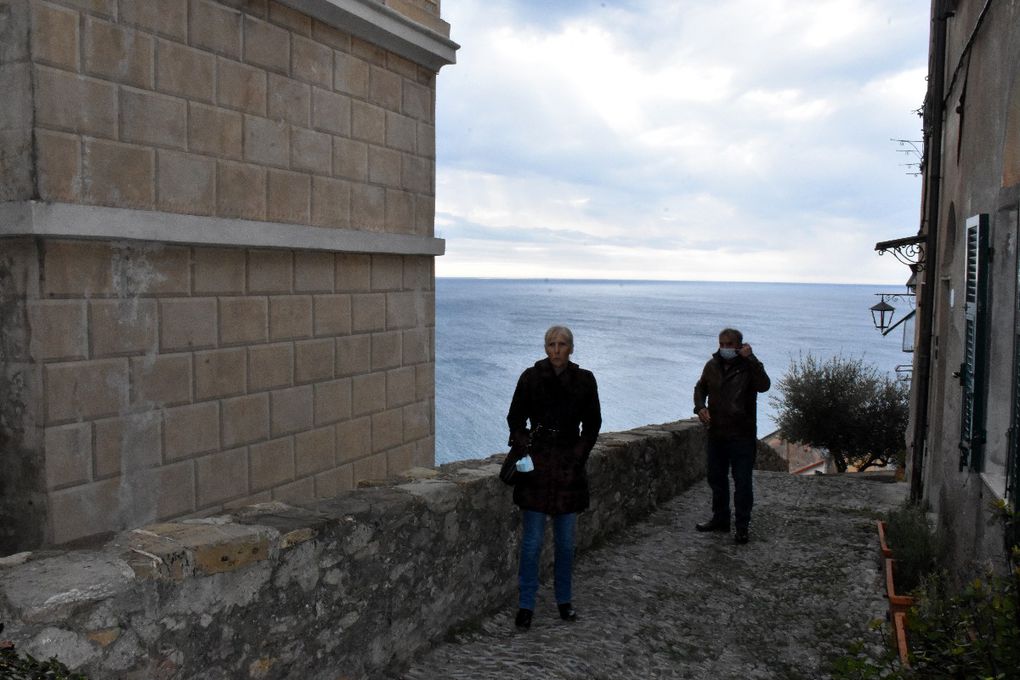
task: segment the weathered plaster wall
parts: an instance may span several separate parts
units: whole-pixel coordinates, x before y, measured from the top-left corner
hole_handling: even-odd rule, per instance
[[[18,648],[43,657],[53,655],[96,678],[362,678],[404,660],[478,614],[507,604],[515,589],[518,513],[511,503],[511,490],[497,480],[498,458],[452,464],[300,507],[272,503],[245,508],[227,516],[149,526],[121,534],[98,550],[23,555],[0,561],[0,617]],[[635,521],[704,476],[704,429],[692,420],[603,435],[589,462],[593,507],[579,519],[578,547],[583,550]]]
[[[976,562],[1004,566],[1002,526],[990,517],[991,504],[1005,496],[1014,384],[1017,299],[1017,242],[1020,207],[1020,138],[1016,132],[1020,114],[1020,36],[1015,29],[1020,18],[1020,7],[1015,3],[993,3],[975,33],[985,2],[958,2],[947,22],[946,110],[942,147],[941,188],[939,224],[930,226],[940,231],[939,252],[928,254],[924,285],[935,286],[933,356],[924,497],[938,515],[940,527],[950,539],[952,565],[960,574],[972,573]],[[988,271],[990,326],[987,348],[986,410],[984,460],[980,470],[959,470],[962,391],[958,374],[965,357],[966,221],[980,214],[989,215],[989,243],[993,253]]]

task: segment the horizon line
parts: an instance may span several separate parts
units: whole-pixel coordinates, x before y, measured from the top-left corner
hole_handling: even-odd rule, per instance
[[[542,277],[521,277],[441,275],[435,274],[436,279],[474,280],[481,281],[564,282],[617,283],[708,283],[741,284],[794,285],[824,285],[881,287],[892,286],[905,287],[905,283],[847,282],[814,281],[723,280],[719,279],[651,279],[613,278],[563,277],[554,276]]]

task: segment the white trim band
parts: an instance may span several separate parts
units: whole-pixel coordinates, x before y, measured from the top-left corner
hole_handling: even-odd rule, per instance
[[[458,44],[446,37],[373,0],[279,0],[284,4],[323,22],[383,47],[437,72],[442,66],[455,63]]]
[[[441,256],[445,251],[445,240],[427,236],[371,232],[239,219],[185,215],[172,213],[72,204],[28,201],[22,202],[0,203],[0,237],[35,236],[117,240],[138,240],[211,246],[283,248],[288,249],[385,254]]]

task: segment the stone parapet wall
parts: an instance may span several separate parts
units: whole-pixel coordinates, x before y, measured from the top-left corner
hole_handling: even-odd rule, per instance
[[[255,502],[330,497],[362,480],[382,477],[434,461],[434,278],[432,257],[233,248],[208,248],[122,242],[9,239],[0,255],[0,276],[7,284],[0,296],[0,328],[5,338],[4,368],[7,379],[0,383],[0,415],[8,466],[24,465],[24,474],[5,474],[0,512],[3,552],[80,539],[174,517],[204,515]]]
[[[154,525],[121,534],[98,550],[17,555],[0,561],[0,620],[19,649],[43,658],[53,655],[96,678],[364,678],[400,663],[478,615],[508,604],[516,585],[519,512],[512,506],[510,489],[497,480],[499,456],[487,460],[456,463],[346,493],[301,508],[277,503],[250,506],[226,516]],[[704,475],[704,433],[699,424],[688,421],[602,435],[589,463],[593,507],[578,520],[578,548],[590,547],[642,517]]]

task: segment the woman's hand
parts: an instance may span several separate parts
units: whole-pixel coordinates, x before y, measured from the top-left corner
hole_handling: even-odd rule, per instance
[[[530,443],[530,433],[526,430],[514,432],[512,436],[511,441],[513,447],[519,447],[526,450]]]
[[[698,417],[701,423],[705,425],[709,425],[711,421],[711,418],[709,410],[707,407],[702,407],[698,412]]]

